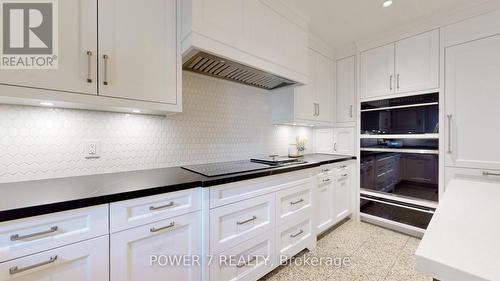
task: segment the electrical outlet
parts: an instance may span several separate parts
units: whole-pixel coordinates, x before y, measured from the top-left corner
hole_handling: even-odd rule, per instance
[[[99,158],[100,156],[100,142],[97,140],[89,140],[85,142],[85,158],[89,159],[92,158]]]

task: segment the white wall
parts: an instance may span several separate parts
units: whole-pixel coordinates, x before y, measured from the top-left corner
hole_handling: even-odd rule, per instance
[[[270,97],[266,91],[190,73],[183,73],[183,84],[184,113],[166,117],[161,116],[129,115],[118,113],[5,105],[0,105],[0,182],[7,182],[132,170],[182,165],[187,164],[246,159],[252,156],[275,153],[287,154],[288,144],[294,142],[296,136],[300,135],[308,139],[308,149],[312,152],[312,130],[308,128],[280,126],[272,126],[271,121]],[[84,159],[84,141],[93,139],[101,140],[101,157],[97,159]]]

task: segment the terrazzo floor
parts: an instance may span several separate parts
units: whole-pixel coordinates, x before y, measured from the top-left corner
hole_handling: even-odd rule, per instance
[[[337,280],[348,281],[363,280],[376,281],[380,280],[397,281],[425,281],[433,279],[416,272],[414,254],[421,240],[406,235],[365,223],[349,220],[324,235],[318,241],[316,249],[312,251],[305,250],[297,255],[298,258],[324,257],[345,258],[350,262],[340,266],[325,265],[321,266],[288,264],[280,266],[259,281],[308,281]]]

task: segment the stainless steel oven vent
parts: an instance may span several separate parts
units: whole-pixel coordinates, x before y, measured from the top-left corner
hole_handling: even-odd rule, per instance
[[[197,53],[183,64],[183,69],[197,73],[227,80],[243,84],[268,90],[272,90],[278,88],[297,84],[297,82],[287,79],[253,68],[244,65],[236,62],[230,61],[201,51]]]

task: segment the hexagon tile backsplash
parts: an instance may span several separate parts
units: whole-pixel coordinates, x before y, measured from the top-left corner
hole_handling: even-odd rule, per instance
[[[247,159],[252,156],[274,153],[286,154],[289,144],[299,135],[309,140],[308,149],[312,147],[312,129],[299,127],[275,126],[271,124],[270,96],[266,91],[212,78],[189,73],[183,73],[183,113],[165,117],[161,116],[131,115],[119,113],[7,105],[0,105],[0,183],[38,179],[72,176],[203,163]],[[99,140],[101,153],[99,159],[85,159],[84,154],[84,144],[86,140]]]

